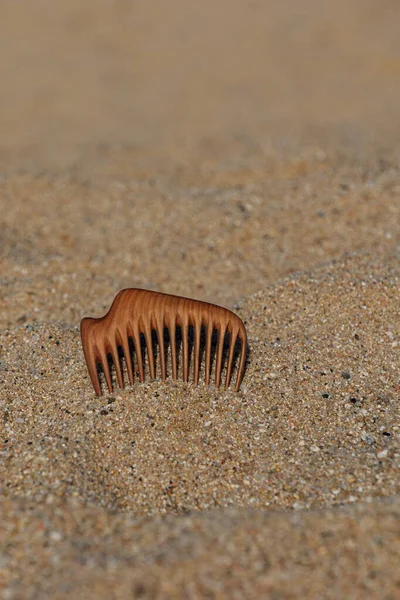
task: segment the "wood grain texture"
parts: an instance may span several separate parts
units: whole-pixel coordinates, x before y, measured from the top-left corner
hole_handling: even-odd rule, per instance
[[[131,288],[119,291],[107,314],[100,318],[85,317],[81,322],[81,335],[84,354],[91,381],[97,395],[103,395],[98,370],[99,364],[104,374],[109,392],[113,391],[112,372],[110,366],[114,365],[118,386],[124,389],[124,376],[120,358],[124,360],[130,384],[134,384],[136,372],[141,382],[145,379],[145,356],[147,356],[149,374],[152,379],[156,378],[154,331],[157,339],[161,379],[167,379],[167,348],[165,338],[166,329],[168,332],[172,378],[178,379],[179,346],[182,345],[182,375],[185,382],[189,381],[190,360],[193,353],[193,380],[196,386],[199,382],[201,362],[201,351],[204,345],[204,381],[207,386],[211,380],[213,362],[215,362],[215,386],[220,387],[225,357],[226,361],[225,389],[230,385],[238,345],[240,345],[235,390],[239,390],[244,373],[247,350],[247,337],[245,327],[241,319],[228,309],[209,303],[196,300],[142,289]],[[212,356],[214,347],[213,340],[213,331],[217,331],[217,338],[214,361]],[[230,342],[224,344],[228,333]],[[202,345],[202,337],[206,339]]]

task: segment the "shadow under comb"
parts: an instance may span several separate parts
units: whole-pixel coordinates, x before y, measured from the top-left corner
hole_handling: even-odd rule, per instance
[[[237,392],[243,379],[247,350],[247,337],[245,327],[241,319],[228,309],[209,303],[153,291],[131,288],[119,291],[107,314],[100,318],[84,318],[81,322],[82,345],[89,374],[96,394],[102,396],[99,367],[104,374],[109,392],[113,392],[112,365],[114,365],[118,387],[125,388],[122,363],[125,363],[130,384],[133,385],[136,373],[142,383],[145,378],[145,358],[147,353],[149,374],[152,379],[156,378],[157,345],[162,380],[167,378],[167,354],[170,347],[171,370],[173,379],[178,379],[180,350],[182,346],[182,380],[188,382],[191,356],[193,351],[193,379],[195,384],[199,384],[202,350],[204,355],[204,383],[209,385],[213,362],[215,362],[215,386],[220,387],[224,361],[226,362],[225,389],[229,386],[236,361],[239,358],[235,388]]]

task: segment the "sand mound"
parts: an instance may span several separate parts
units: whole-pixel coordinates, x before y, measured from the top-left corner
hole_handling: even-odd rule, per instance
[[[377,499],[399,493],[400,448],[398,395],[399,339],[399,295],[396,269],[361,257],[338,262],[310,273],[295,275],[255,295],[240,309],[250,335],[250,357],[243,390],[239,393],[170,382],[148,382],[94,400],[83,361],[78,330],[59,323],[21,326],[1,335],[3,387],[1,405],[4,437],[0,467],[3,525],[3,567],[6,579],[13,581],[15,595],[50,597],[70,595],[92,598],[111,593],[118,599],[133,594],[150,598],[162,594],[218,594],[220,583],[224,579],[224,597],[278,593],[283,598],[323,594],[327,599],[347,595],[354,584],[369,594],[392,590],[400,554],[398,539],[399,501],[383,502]],[[324,511],[270,512],[269,508],[325,507]],[[311,568],[316,575],[310,579],[307,574]]]
[[[128,509],[136,514],[177,513],[227,506],[268,507],[314,507],[386,496],[399,492],[398,470],[400,466],[398,388],[399,349],[399,296],[397,276],[389,266],[370,265],[366,259],[351,259],[305,275],[295,276],[252,297],[241,310],[248,324],[250,352],[243,390],[238,394],[201,386],[197,388],[177,382],[149,382],[94,400],[82,357],[78,329],[55,324],[24,326],[2,333],[2,373],[5,378],[2,399],[4,434],[2,472],[3,493],[45,501],[49,497],[75,497],[111,508]]]

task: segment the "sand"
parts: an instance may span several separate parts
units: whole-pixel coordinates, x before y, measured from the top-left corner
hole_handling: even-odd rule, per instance
[[[46,598],[272,598],[400,598],[400,268],[400,174],[399,161],[400,76],[399,7],[393,1],[307,2],[226,2],[182,3],[103,1],[57,3],[23,0],[1,6],[0,124],[0,593],[6,600]],[[80,318],[103,315],[123,287],[141,287],[215,302],[237,311],[246,324],[250,350],[241,391],[151,379],[95,398],[85,366],[79,336]]]

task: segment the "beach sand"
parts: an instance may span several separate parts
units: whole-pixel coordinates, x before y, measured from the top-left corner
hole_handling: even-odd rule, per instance
[[[400,74],[399,7],[393,1],[281,2],[206,1],[202,3],[72,0],[67,3],[22,0],[0,7],[0,39],[2,45],[0,115],[0,595],[7,600],[46,598],[272,598],[375,598],[400,599],[400,251]],[[151,379],[95,398],[84,362],[79,333],[80,318],[104,315],[120,288],[139,287],[212,301],[234,310],[246,324],[250,347],[241,391]]]

